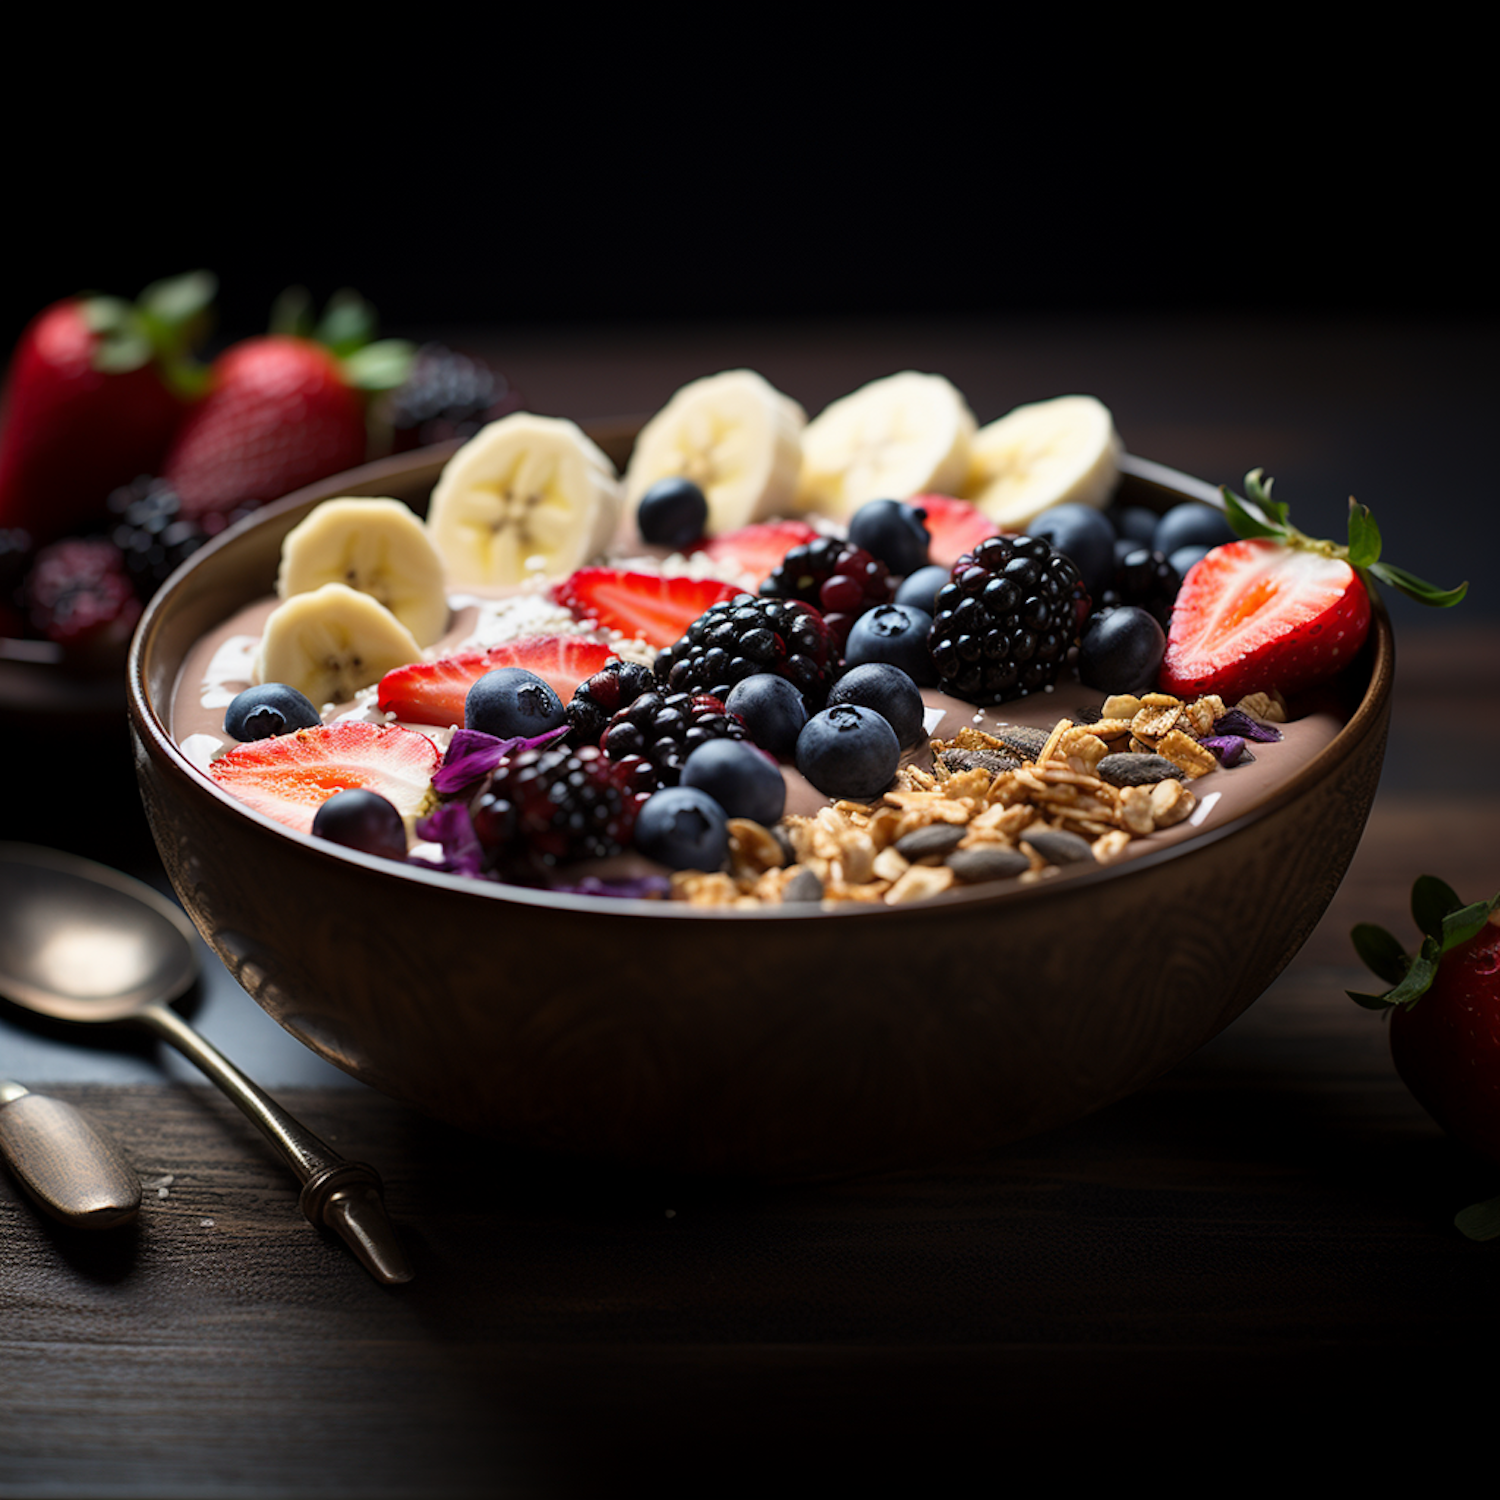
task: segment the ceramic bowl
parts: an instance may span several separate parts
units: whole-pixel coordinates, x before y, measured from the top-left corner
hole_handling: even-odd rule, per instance
[[[898,908],[724,912],[662,903],[534,892],[399,866],[297,834],[230,799],[178,752],[167,731],[167,701],[191,643],[237,609],[272,590],[282,536],[319,500],[339,493],[391,494],[420,508],[449,450],[431,450],[334,478],[257,514],[196,554],[151,604],[134,641],[129,668],[130,719],[145,810],[170,878],[194,923],[245,989],[291,1034],[358,1078],[457,1126],[517,1145],[679,1170],[804,1177],[972,1156],[1080,1117],[1151,1082],[1221,1030],[1259,996],[1309,936],[1338,886],[1361,835],[1381,769],[1393,674],[1392,634],[1382,611],[1349,684],[1352,713],[1338,737],[1267,800],[1236,821],[1132,862],[1002,891],[981,887]],[[1121,498],[1162,508],[1208,487],[1157,465],[1130,459]],[[628,430],[594,433],[622,459]]]

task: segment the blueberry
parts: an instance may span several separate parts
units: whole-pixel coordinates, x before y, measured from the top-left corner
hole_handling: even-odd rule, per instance
[[[711,796],[697,788],[679,785],[657,791],[642,804],[635,824],[634,843],[643,855],[675,869],[695,869],[713,872],[721,868],[728,854],[727,816]]]
[[[831,798],[872,801],[889,787],[900,761],[900,745],[890,724],[873,709],[855,704],[839,704],[814,715],[805,726],[796,746],[796,767],[818,791]]]
[[[923,610],[930,615],[936,615],[935,599],[939,590],[949,582],[952,570],[940,564],[929,564],[908,575],[897,589],[894,602],[903,605],[909,605]]]
[[[1051,507],[1040,514],[1027,528],[1027,535],[1044,538],[1074,563],[1090,595],[1097,597],[1107,586],[1113,571],[1115,535],[1113,526],[1098,508],[1075,502],[1068,502]]]
[[[672,477],[655,482],[641,497],[637,512],[637,524],[643,540],[649,543],[678,547],[686,547],[704,535],[708,517],[707,501],[700,487],[688,478]]]
[[[556,691],[542,678],[520,667],[504,667],[486,673],[471,686],[465,700],[465,727],[501,738],[534,738],[566,724],[565,707]]]
[[[698,788],[716,801],[729,817],[744,818],[766,826],[772,825],[781,817],[785,803],[785,782],[779,767],[768,755],[747,741],[716,738],[701,745],[689,754],[682,767],[680,785]]]
[[[227,709],[224,721],[224,731],[238,741],[253,741],[316,726],[321,722],[318,710],[300,691],[282,683],[266,683],[247,688],[236,696]]]
[[[930,535],[924,523],[925,513],[919,508],[894,499],[877,499],[865,503],[850,518],[847,529],[848,539],[885,564],[890,571],[899,576],[909,575],[928,563]]]
[[[1177,548],[1169,554],[1168,561],[1180,579],[1185,579],[1189,570],[1212,550],[1211,546],[1187,544]]]
[[[1237,539],[1225,515],[1213,507],[1197,501],[1186,501],[1172,508],[1161,517],[1151,541],[1151,548],[1169,556],[1179,548],[1192,545],[1211,548]]]
[[[338,792],[322,803],[314,816],[311,830],[315,835],[345,847],[395,860],[405,860],[407,853],[407,836],[401,814],[387,798],[368,789],[360,788]]]
[[[838,679],[829,692],[829,706],[850,703],[873,709],[891,725],[902,748],[912,747],[924,738],[925,708],[919,689],[908,673],[891,664],[880,662],[855,666]]]
[[[1160,517],[1157,512],[1141,505],[1124,505],[1117,503],[1108,507],[1104,513],[1119,538],[1137,543],[1150,544]]]
[[[851,628],[845,650],[845,659],[850,667],[872,662],[885,662],[899,667],[921,687],[937,684],[938,675],[930,654],[928,642],[934,616],[913,606],[892,603],[878,606],[858,617]]]
[[[734,685],[725,701],[726,709],[742,718],[751,739],[756,745],[781,759],[790,759],[794,752],[797,737],[808,718],[806,705],[800,692],[788,679],[772,673],[758,673],[743,679]]]
[[[1145,610],[1134,606],[1124,606],[1095,614],[1090,620],[1080,641],[1078,668],[1080,680],[1087,686],[1109,693],[1136,694],[1154,689],[1165,649],[1166,638],[1160,622]]]

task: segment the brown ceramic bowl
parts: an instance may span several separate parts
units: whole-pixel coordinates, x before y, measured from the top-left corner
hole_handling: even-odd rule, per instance
[[[641,901],[545,894],[396,866],[292,832],[224,795],[176,749],[166,729],[166,702],[191,643],[235,610],[272,589],[282,536],[319,500],[340,493],[391,494],[421,507],[449,449],[367,467],[300,493],[250,519],[198,553],[155,599],[136,634],[129,669],[130,714],[145,810],[173,885],[208,942],[258,1003],[313,1050],[366,1082],[453,1124],[513,1143],[677,1169],[796,1177],[969,1156],[1077,1118],[1139,1088],[1180,1062],[1242,1012],[1296,953],[1324,912],[1358,844],[1381,770],[1393,673],[1393,640],[1383,611],[1352,678],[1353,714],[1337,738],[1266,802],[1238,820],[1115,870],[1096,868],[1023,888],[975,889],[900,908],[723,912]],[[1154,465],[1131,460],[1123,498],[1161,508],[1207,487]],[[623,457],[625,430],[598,434]]]

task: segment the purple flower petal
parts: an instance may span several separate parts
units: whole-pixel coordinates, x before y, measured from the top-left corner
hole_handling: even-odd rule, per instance
[[[502,739],[482,732],[464,728],[456,729],[442,763],[433,777],[433,786],[440,796],[451,796],[461,792],[491,772],[507,756],[547,745],[568,731],[565,726],[531,739],[520,738]]]
[[[1254,756],[1247,750],[1245,737],[1237,735],[1228,734],[1203,737],[1200,743],[1211,750],[1218,758],[1223,766],[1230,767],[1243,763],[1253,762]]]
[[[1272,725],[1260,723],[1239,709],[1235,708],[1227,711],[1215,721],[1213,728],[1216,735],[1238,736],[1243,739],[1266,743],[1279,742],[1283,737],[1281,732]]]
[[[443,804],[416,824],[417,836],[425,841],[438,844],[442,850],[442,859],[437,861],[421,856],[411,856],[411,862],[456,874],[478,876],[483,874],[483,851],[474,830],[467,806],[457,801]]]

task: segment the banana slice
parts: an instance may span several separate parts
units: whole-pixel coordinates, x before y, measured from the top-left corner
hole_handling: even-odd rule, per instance
[[[269,614],[254,664],[253,679],[257,682],[282,682],[304,693],[316,705],[340,704],[351,700],[359,690],[378,681],[386,672],[421,659],[421,648],[407,627],[372,596],[336,581],[284,600]]]
[[[314,590],[329,582],[341,582],[376,599],[401,621],[421,647],[435,642],[446,628],[449,614],[444,581],[443,562],[420,519],[401,501],[383,498],[339,497],[320,504],[284,538],[277,589],[283,599]]]
[[[980,430],[973,441],[973,462],[961,493],[1004,530],[1020,531],[1044,510],[1070,500],[1099,508],[1106,506],[1119,478],[1119,458],[1124,449],[1107,406],[1091,396],[1072,395],[1021,406]]]
[[[904,499],[923,492],[954,494],[968,472],[976,421],[961,393],[942,376],[907,371],[877,380],[828,405],[807,427],[803,435],[803,466],[798,495],[799,508],[816,510],[836,519],[846,518],[863,503],[876,498]]]
[[[571,421],[517,412],[485,426],[450,458],[434,488],[428,514],[428,530],[447,569],[449,582],[471,586],[520,584],[529,577],[566,575],[602,551],[615,530],[622,504],[617,473],[607,456]]]
[[[807,419],[801,407],[754,371],[739,369],[705,377],[680,388],[639,434],[625,477],[626,502],[633,509],[647,489],[661,479],[683,477],[693,480],[703,491],[709,506],[708,529],[714,535],[786,513],[792,504],[801,462],[800,438]]]

